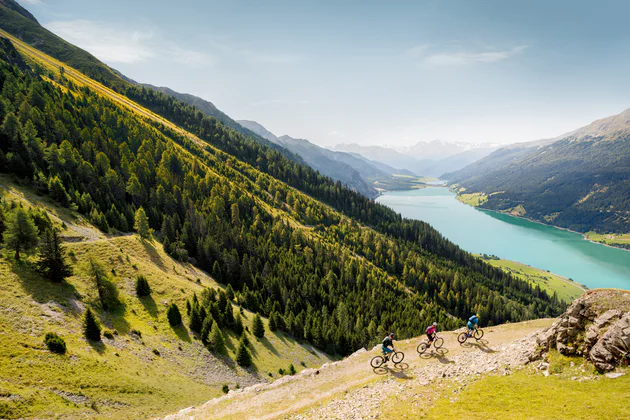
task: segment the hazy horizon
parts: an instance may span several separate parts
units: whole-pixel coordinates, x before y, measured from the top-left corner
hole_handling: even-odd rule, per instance
[[[624,23],[630,5],[613,2],[573,2],[569,3],[473,1],[398,3],[394,6],[375,2],[346,3],[236,2],[223,3],[182,0],[174,7],[153,7],[149,1],[93,3],[74,0],[20,0],[43,25],[61,37],[85,49],[134,80],[170,88],[204,98],[235,119],[255,120],[275,134],[307,139],[324,146],[348,143],[402,147],[438,139],[449,142],[492,143],[506,144],[554,137],[630,107],[626,93],[630,87],[627,75],[630,65],[630,30]],[[606,25],[593,25],[598,21],[606,21]]]

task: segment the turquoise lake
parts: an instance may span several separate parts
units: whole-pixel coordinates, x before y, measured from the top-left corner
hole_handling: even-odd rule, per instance
[[[474,253],[483,253],[527,264],[531,266],[547,270],[571,279],[590,288],[604,287],[630,289],[630,252],[624,250],[593,243],[583,239],[580,234],[544,225],[504,214],[476,209],[457,201],[454,194],[444,187],[434,187],[419,190],[388,192],[380,196],[376,201],[392,208],[406,217],[425,221],[441,232],[444,236],[467,251]]]

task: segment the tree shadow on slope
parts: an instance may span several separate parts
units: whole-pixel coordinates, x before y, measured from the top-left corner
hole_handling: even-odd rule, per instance
[[[140,240],[140,241],[143,246],[145,251],[149,257],[152,263],[153,264],[163,271],[167,271],[162,258],[155,247],[151,242]]]
[[[92,348],[98,353],[101,355],[105,353],[106,348],[105,344],[101,341],[95,341],[87,340],[87,341]]]
[[[149,314],[152,318],[156,319],[158,316],[158,309],[155,301],[152,296],[148,296],[138,297],[139,300],[143,305],[145,309]]]
[[[27,261],[13,261],[10,265],[12,272],[19,278],[24,291],[32,297],[34,301],[40,304],[45,304],[52,301],[61,305],[64,309],[75,317],[79,315],[77,304],[74,304],[74,300],[79,298],[79,294],[73,285],[65,281],[55,283],[45,279],[36,271],[35,265]]]
[[[182,322],[179,325],[171,327],[180,340],[190,343],[192,341],[188,331]]]

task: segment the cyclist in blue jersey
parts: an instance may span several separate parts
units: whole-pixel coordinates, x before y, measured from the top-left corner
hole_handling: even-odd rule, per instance
[[[472,336],[472,332],[478,327],[479,320],[478,315],[474,314],[476,315],[471,316],[469,319],[467,324],[468,330],[467,336],[470,337]]]

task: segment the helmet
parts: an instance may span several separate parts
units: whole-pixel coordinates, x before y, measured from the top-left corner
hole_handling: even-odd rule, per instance
[[[392,331],[389,335],[391,336],[389,337],[395,337],[395,335]]]
[[[433,326],[437,326],[438,325],[437,322],[433,322]]]

